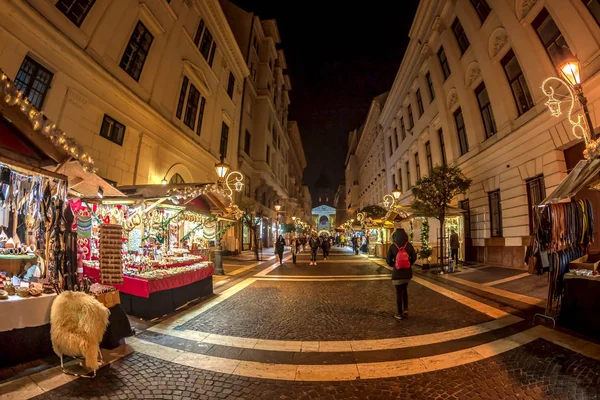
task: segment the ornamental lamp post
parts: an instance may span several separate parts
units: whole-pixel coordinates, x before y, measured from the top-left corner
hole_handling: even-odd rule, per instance
[[[401,197],[402,193],[400,189],[399,190],[397,185],[396,184],[394,191],[393,189],[392,194],[395,200],[397,200]]]
[[[584,140],[586,148],[584,151],[584,158],[590,158],[590,152],[595,153],[598,146],[593,125],[587,105],[587,98],[585,97],[581,83],[580,68],[580,62],[567,48],[561,48],[560,50],[563,61],[557,68],[560,77],[553,76],[547,78],[543,81],[541,89],[548,98],[546,105],[553,116],[558,117],[562,115],[561,107],[562,103],[567,103],[568,111],[568,119],[572,127],[572,133],[575,138]],[[567,96],[556,93],[556,89],[551,84],[556,83],[564,85],[569,92]],[[579,103],[583,112],[575,111],[577,103]]]
[[[278,200],[277,199],[274,205],[274,208],[276,212],[276,231],[275,240],[277,240],[279,235],[279,211],[280,211],[282,206],[281,205]]]
[[[216,240],[215,257],[214,265],[215,269],[215,275],[225,275],[223,267],[222,254],[221,235],[220,228],[220,224],[221,223],[217,222],[217,235],[215,239]],[[220,162],[215,164],[215,170],[219,179],[219,182],[222,182],[226,176],[230,168],[230,166],[224,162],[224,157],[221,155]]]

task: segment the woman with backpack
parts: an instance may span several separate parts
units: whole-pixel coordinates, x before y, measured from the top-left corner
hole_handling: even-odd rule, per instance
[[[319,238],[315,232],[313,232],[309,240],[309,244],[311,251],[311,260],[309,265],[317,265],[317,252],[319,248],[320,246],[321,248],[321,243]]]
[[[408,317],[408,296],[407,287],[412,277],[412,266],[415,262],[417,258],[416,253],[412,245],[409,241],[406,232],[400,228],[393,233],[393,242],[388,251],[386,260],[388,265],[393,268],[392,277],[392,281],[395,287],[398,314],[393,317],[400,321]]]

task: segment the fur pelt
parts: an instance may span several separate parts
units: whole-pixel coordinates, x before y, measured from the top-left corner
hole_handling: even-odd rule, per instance
[[[50,318],[51,326],[51,336],[54,352],[59,356],[63,355],[72,356],[85,356],[85,365],[95,372],[98,368],[98,358],[99,346],[108,324],[109,310],[101,303],[92,296],[82,292],[65,291],[58,295],[52,305]]]

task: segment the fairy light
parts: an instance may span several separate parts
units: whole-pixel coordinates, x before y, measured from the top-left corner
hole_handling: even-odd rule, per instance
[[[95,173],[94,161],[74,139],[68,136],[62,131],[51,121],[44,117],[44,114],[33,106],[28,99],[23,97],[23,92],[18,89],[8,77],[1,68],[0,71],[0,99],[3,99],[6,104],[12,107],[18,106],[20,111],[28,118],[34,130],[41,130],[42,134],[50,139],[54,145],[63,149],[71,156],[75,159],[79,161],[85,171]]]
[[[569,94],[566,101],[570,101],[568,112],[568,119],[572,127],[572,133],[575,138],[579,139],[583,139],[588,147],[590,143],[590,138],[587,130],[585,126],[585,117],[580,113],[573,113],[575,105],[579,103],[572,87],[561,79],[557,77],[549,77],[544,80],[541,87],[544,94],[548,97],[548,101],[545,103],[553,116],[558,117],[562,115],[561,107],[561,103],[565,102],[555,98],[555,89],[549,84],[552,82],[557,82],[565,86],[568,90]],[[573,119],[573,115],[575,115],[577,119]]]

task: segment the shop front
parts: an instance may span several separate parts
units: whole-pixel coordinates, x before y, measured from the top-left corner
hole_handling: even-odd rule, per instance
[[[78,275],[77,233],[73,231],[74,216],[68,201],[70,197],[86,192],[118,194],[117,190],[89,171],[93,168],[93,161],[73,139],[67,136],[33,107],[0,71],[0,194],[0,316],[0,342],[5,349],[11,349],[0,357],[0,368],[53,354],[50,336],[50,310],[58,294],[66,290],[82,291],[94,296],[108,307],[110,314],[109,323],[101,347],[115,348],[123,337],[131,335],[129,323],[118,301],[118,294],[112,288],[101,285],[90,285]],[[81,185],[81,176],[86,178],[88,185]]]

